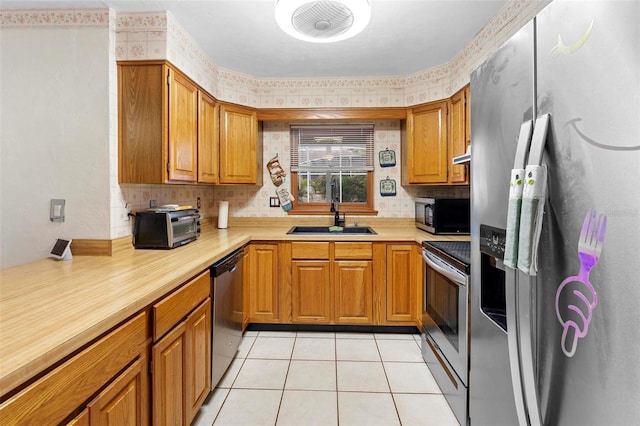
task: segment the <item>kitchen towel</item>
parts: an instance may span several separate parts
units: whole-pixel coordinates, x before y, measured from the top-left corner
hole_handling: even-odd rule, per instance
[[[229,202],[227,201],[220,201],[218,219],[218,228],[221,229],[225,229],[227,228],[228,220]]]
[[[545,165],[528,165],[525,171],[525,181],[523,193],[520,220],[520,227],[518,241],[518,256],[517,264],[519,269],[526,274],[534,276],[537,274],[537,253],[543,219],[543,214],[547,183],[547,169]]]
[[[506,236],[504,258],[504,265],[513,269],[517,268],[518,254],[518,243],[520,224],[520,219],[522,202],[524,175],[525,169],[513,169],[511,173],[508,204]]]

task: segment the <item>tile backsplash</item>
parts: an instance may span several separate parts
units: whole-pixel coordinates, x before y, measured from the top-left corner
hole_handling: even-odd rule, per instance
[[[118,201],[117,204],[123,206],[115,212],[113,220],[118,224],[115,238],[131,235],[133,220],[127,214],[131,212],[141,211],[150,207],[150,201],[155,200],[158,206],[169,204],[187,205],[196,208],[198,197],[201,202],[200,214],[204,218],[217,216],[217,206],[214,201],[214,187],[202,185],[166,185],[120,184],[118,192],[115,196]]]
[[[148,209],[150,200],[156,200],[158,205],[166,204],[197,205],[197,198],[201,197],[201,215],[205,218],[217,218],[219,203],[224,200],[229,202],[229,214],[233,217],[259,218],[264,217],[289,217],[281,207],[270,207],[268,198],[276,196],[275,187],[272,183],[267,168],[262,168],[264,186],[184,185],[145,185],[123,184],[116,195],[120,204],[125,206],[116,217],[120,224],[117,231],[118,237],[131,234],[131,222],[127,215],[128,211]],[[419,197],[468,197],[469,187],[402,187],[400,163],[401,153],[400,129],[401,125],[400,120],[377,120],[373,122],[375,129],[374,154],[375,158],[374,181],[374,206],[380,218],[412,218],[414,214],[414,198]],[[281,165],[288,174],[290,167],[290,122],[264,122],[263,127],[263,163],[265,164],[277,154]],[[396,166],[381,168],[377,159],[379,151],[388,149],[395,151],[397,160]],[[396,196],[381,196],[379,190],[380,181],[387,178],[394,179],[396,183]],[[284,186],[290,189],[286,177]]]

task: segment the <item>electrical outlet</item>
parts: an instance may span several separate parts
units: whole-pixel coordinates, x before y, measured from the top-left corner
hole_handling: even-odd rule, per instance
[[[278,197],[270,197],[269,199],[270,203],[270,207],[280,207],[280,201]]]
[[[197,197],[197,208],[200,209],[201,207],[201,198],[199,197]]]
[[[153,199],[152,198],[149,202],[149,206],[150,208],[154,208],[157,207],[157,200]]]

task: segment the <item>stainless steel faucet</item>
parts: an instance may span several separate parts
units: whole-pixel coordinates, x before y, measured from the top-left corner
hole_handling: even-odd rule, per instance
[[[337,192],[337,184],[334,178],[331,181],[331,204],[330,211],[334,213],[334,226],[344,227],[346,223],[346,213],[343,213],[342,218],[340,217],[340,213],[338,209],[339,200]],[[335,195],[333,194],[335,190]]]

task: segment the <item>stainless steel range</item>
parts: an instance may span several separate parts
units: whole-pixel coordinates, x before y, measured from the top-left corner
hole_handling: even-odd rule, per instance
[[[468,413],[467,405],[469,366],[469,336],[468,329],[469,307],[470,241],[424,241],[423,246],[424,275],[423,306],[422,355],[458,420],[463,425],[467,424]]]

